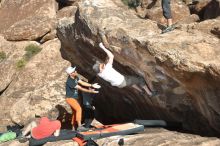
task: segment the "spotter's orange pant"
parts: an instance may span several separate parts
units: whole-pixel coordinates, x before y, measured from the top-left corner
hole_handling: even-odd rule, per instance
[[[66,100],[67,103],[71,106],[72,110],[72,120],[71,122],[72,126],[73,126],[79,122],[80,123],[81,123],[82,113],[82,109],[78,101],[77,100],[77,99],[67,97]]]

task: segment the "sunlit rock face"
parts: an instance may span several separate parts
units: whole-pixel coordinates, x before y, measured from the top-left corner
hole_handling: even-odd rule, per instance
[[[0,18],[1,22],[0,27],[0,33],[8,40],[18,41],[23,40],[35,40],[39,39],[51,31],[55,24],[56,14],[57,8],[58,10],[58,5],[55,0],[21,0],[17,1],[11,0],[7,0],[2,2],[0,12]]]
[[[65,101],[65,83],[67,75],[65,72],[65,68],[70,65],[69,62],[63,59],[60,52],[60,41],[56,37],[56,27],[58,20],[67,17],[73,18],[77,7],[71,5],[75,5],[74,0],[60,8],[58,6],[61,1],[49,0],[17,0],[1,0],[0,3],[0,67],[0,110],[2,111],[0,114],[0,124],[1,122],[0,132],[5,131],[7,125],[15,123],[22,124],[27,124],[36,114],[39,115],[47,113],[52,108],[59,104],[68,107]],[[33,44],[39,48],[41,48],[41,51],[35,54],[35,50],[33,47],[29,52],[25,48]],[[24,58],[27,54],[31,55],[33,53],[32,57],[27,60]]]
[[[26,63],[25,66],[21,68],[17,68],[16,62],[25,54],[24,48],[25,46],[23,41],[23,49],[21,46],[22,42],[20,42],[20,47],[14,47],[14,50],[20,49],[21,54],[17,51],[12,51],[7,53],[7,58],[0,64],[8,64],[9,68],[10,69],[1,67],[1,68],[8,72],[11,72],[2,77],[6,78],[1,80],[5,86],[1,87],[5,90],[1,95],[0,102],[0,107],[3,112],[0,113],[1,120],[0,120],[3,125],[8,124],[12,121],[21,124],[26,124],[37,115],[42,115],[59,104],[65,106],[65,83],[67,75],[65,72],[65,68],[70,65],[67,61],[63,59],[60,53],[60,42],[57,38],[53,40],[49,41],[39,46],[43,49]],[[14,56],[13,60],[9,60],[13,57]],[[14,58],[17,56],[18,60]],[[5,72],[1,70],[2,74]],[[8,46],[13,48],[13,43],[12,46]]]
[[[219,47],[220,45],[218,37],[200,30],[190,31],[186,29],[177,29],[171,32],[164,34],[160,34],[161,30],[158,27],[155,21],[139,19],[132,11],[117,6],[119,2],[102,0],[98,1],[94,0],[85,0],[79,3],[79,8],[75,16],[75,23],[73,19],[62,19],[59,24],[58,29],[58,37],[61,41],[61,52],[64,58],[68,60],[78,67],[79,71],[91,79],[96,75],[92,70],[92,66],[96,59],[104,60],[106,56],[104,52],[97,46],[100,41],[98,34],[98,29],[102,29],[105,31],[111,50],[115,56],[114,64],[114,68],[124,74],[131,75],[142,76],[153,85],[154,89],[158,91],[159,95],[151,98],[147,95],[144,95],[130,86],[123,89],[110,86],[110,84],[99,78],[94,79],[102,85],[100,92],[95,99],[95,103],[97,111],[101,117],[101,120],[107,123],[130,121],[136,119],[159,119],[182,122],[184,129],[202,134],[212,135],[220,132],[220,115],[219,86],[220,80],[219,73],[219,53],[220,55]]]

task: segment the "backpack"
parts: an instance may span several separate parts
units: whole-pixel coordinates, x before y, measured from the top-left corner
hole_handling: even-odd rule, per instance
[[[15,132],[17,136],[21,135],[22,134],[22,130],[21,129],[25,126],[16,124],[12,126],[11,125],[7,126],[7,131],[10,131]]]
[[[0,143],[8,141],[13,140],[16,138],[16,133],[15,132],[7,131],[9,132],[3,133],[0,137]]]

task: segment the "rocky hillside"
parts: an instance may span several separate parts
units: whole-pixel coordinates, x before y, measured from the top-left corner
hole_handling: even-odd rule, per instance
[[[216,0],[208,0],[195,2],[187,1],[172,1],[172,13],[177,27],[174,31],[164,34],[160,34],[165,20],[162,15],[160,2],[141,0],[139,5],[134,8],[129,8],[120,0],[83,0],[79,1],[73,0],[0,0],[0,111],[1,132],[5,130],[5,126],[14,122],[21,124],[25,124],[37,114],[39,115],[58,105],[70,112],[69,108],[64,100],[66,75],[64,69],[71,64],[76,65],[80,73],[90,80],[94,79],[95,74],[92,70],[92,66],[97,59],[104,60],[106,54],[97,46],[100,41],[98,30],[104,30],[112,52],[115,56],[114,67],[122,73],[128,75],[142,76],[159,92],[158,96],[151,98],[130,87],[120,89],[110,86],[111,85],[98,77],[94,80],[102,85],[100,92],[95,98],[94,102],[97,113],[97,118],[104,123],[112,123],[132,121],[136,119],[159,119],[170,121],[181,122],[185,131],[206,136],[218,136],[220,132],[220,58],[220,40],[220,2]],[[191,135],[185,135],[180,133],[180,139],[185,136],[187,142],[174,143],[175,139],[170,139],[167,145],[197,145],[190,141],[195,137]],[[152,139],[152,146],[158,141],[157,134],[167,134],[162,131],[156,131],[156,135],[149,135],[143,134],[136,138],[144,141],[145,137]],[[204,139],[200,137],[198,145],[208,144],[219,145],[219,140],[210,138]],[[130,143],[138,145],[134,140]],[[168,134],[175,135],[175,131]],[[159,144],[166,144],[166,140]]]
[[[24,124],[37,114],[38,115],[47,111],[56,105],[61,104],[65,104],[64,99],[65,92],[64,88],[66,77],[64,71],[67,66],[70,65],[68,61],[64,60],[60,51],[60,42],[56,37],[56,29],[59,19],[66,17],[71,17],[72,19],[77,7],[72,3],[63,3],[52,0],[24,0],[18,1],[10,0],[1,1],[0,14],[0,18],[1,22],[0,27],[0,31],[1,35],[0,40],[0,74],[1,72],[0,81],[1,104],[0,108],[2,112],[0,115],[3,126],[8,124],[12,121],[17,123]],[[61,6],[67,6],[62,8]]]

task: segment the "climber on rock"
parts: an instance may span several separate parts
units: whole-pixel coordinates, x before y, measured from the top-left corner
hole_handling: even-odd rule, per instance
[[[69,75],[66,82],[66,102],[71,106],[73,114],[71,123],[73,127],[74,130],[77,123],[78,128],[76,129],[79,131],[83,131],[87,130],[86,128],[81,125],[82,115],[82,109],[79,103],[78,98],[78,90],[85,92],[92,93],[97,93],[99,92],[93,89],[99,89],[101,86],[96,83],[92,84],[85,82],[80,79],[79,80],[78,74],[76,70],[76,67],[68,67],[66,70],[67,74]]]
[[[127,75],[125,76],[121,74],[113,68],[113,64],[114,56],[103,44],[104,43],[106,46],[110,46],[109,45],[106,38],[104,34],[100,33],[100,36],[102,40],[103,43],[102,43],[99,43],[99,47],[107,54],[108,58],[106,62],[107,63],[101,63],[98,61],[93,65],[93,69],[97,74],[100,77],[111,84],[113,86],[117,86],[115,87],[122,88],[127,86],[131,86],[138,90],[142,92],[146,92],[149,96],[153,96],[157,93],[151,89],[150,88],[143,77],[127,76]],[[140,87],[136,86],[139,85]]]

